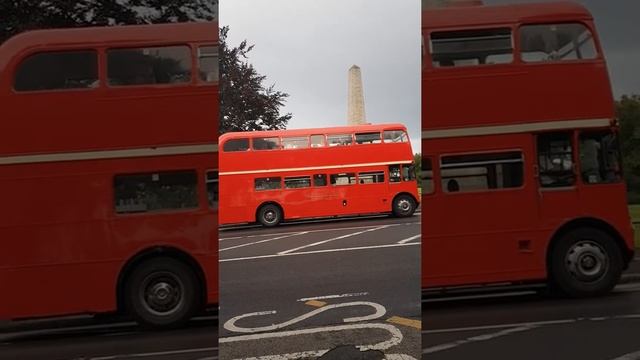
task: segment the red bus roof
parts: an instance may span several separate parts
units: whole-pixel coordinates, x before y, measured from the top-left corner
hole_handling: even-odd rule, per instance
[[[57,29],[46,29],[27,31],[19,34],[9,39],[0,45],[0,69],[5,68],[11,59],[18,54],[30,49],[38,48],[43,46],[52,47],[94,47],[107,46],[111,47],[118,46],[135,46],[139,44],[152,45],[156,43],[184,43],[185,37],[194,42],[218,42],[218,22],[189,22],[182,23],[134,25],[116,26],[88,27]]]
[[[321,128],[299,129],[280,130],[260,131],[238,132],[232,132],[226,133],[220,136],[220,143],[229,138],[264,137],[293,136],[303,136],[313,134],[334,134],[341,133],[364,132],[379,131],[389,129],[401,129],[406,131],[405,125],[397,123],[390,123],[388,124],[372,124],[352,126],[334,127]]]
[[[448,7],[425,10],[422,14],[422,27],[430,29],[459,27],[462,23],[466,26],[477,26],[522,23],[557,22],[576,20],[592,20],[592,15],[583,5],[573,2],[567,2],[537,3],[498,5],[488,5],[461,7]]]

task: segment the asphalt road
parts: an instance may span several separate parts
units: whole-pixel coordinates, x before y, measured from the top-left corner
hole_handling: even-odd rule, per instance
[[[422,310],[423,322],[422,339],[423,359],[443,360],[448,359],[533,359],[629,360],[640,359],[640,283],[620,284],[611,295],[599,298],[585,299],[556,299],[526,291],[492,296],[451,299],[425,300]]]
[[[131,322],[96,321],[91,318],[78,318],[9,324],[0,327],[0,359],[5,360],[126,360],[138,359],[179,360],[218,360],[218,350],[217,339],[218,327],[217,316],[209,315],[195,319],[184,329],[160,332],[144,331]]]
[[[222,231],[220,237],[220,272],[221,286],[220,309],[220,359],[242,359],[260,355],[262,360],[288,358],[317,358],[329,350],[342,345],[382,351],[390,359],[418,359],[420,355],[420,292],[419,288],[420,260],[420,214],[410,218],[400,219],[386,217],[359,218],[354,220],[311,222],[285,225],[272,229],[251,227]]]

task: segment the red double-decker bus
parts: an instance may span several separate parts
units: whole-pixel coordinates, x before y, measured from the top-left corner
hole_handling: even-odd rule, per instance
[[[220,169],[220,225],[258,222],[265,226],[274,226],[283,221],[304,218],[325,217],[379,213],[392,213],[397,216],[412,216],[419,202],[410,141],[405,126],[398,124],[387,124],[317,129],[266,131],[228,133],[221,136]]]
[[[217,23],[172,24],[30,31],[13,37],[0,46],[0,109],[0,198],[0,319],[17,319],[87,313],[128,312],[145,325],[160,327],[178,326],[203,309],[218,302],[217,227],[218,36]]]
[[[621,169],[613,99],[604,57],[591,14],[583,6],[573,3],[536,4],[444,8],[424,11],[422,17],[423,56],[422,85],[423,210],[422,287],[429,290],[480,285],[545,282],[569,295],[582,296],[602,294],[612,289],[633,256],[632,233]]]

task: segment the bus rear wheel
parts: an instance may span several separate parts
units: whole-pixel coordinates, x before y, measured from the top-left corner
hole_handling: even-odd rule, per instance
[[[583,297],[603,295],[612,290],[619,281],[623,268],[623,259],[621,251],[611,236],[605,232],[595,228],[579,228],[566,233],[553,248],[551,254],[549,270],[550,283],[553,289],[571,297]]]
[[[407,217],[412,216],[415,211],[416,207],[416,202],[411,196],[407,195],[400,195],[395,197],[392,205],[392,211],[394,216],[399,217]]]
[[[257,218],[259,223],[266,227],[272,227],[278,225],[282,220],[282,210],[277,206],[273,204],[267,204],[260,207],[258,211]]]
[[[163,257],[149,260],[142,263],[134,270],[125,285],[125,302],[127,310],[144,327],[160,329],[178,327],[185,324],[196,312],[200,307],[199,289],[195,274],[187,265],[171,258]]]

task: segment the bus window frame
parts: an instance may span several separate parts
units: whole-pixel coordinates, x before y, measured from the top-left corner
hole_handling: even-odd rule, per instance
[[[522,191],[528,186],[527,157],[524,148],[502,148],[504,149],[499,149],[479,151],[470,151],[450,153],[443,153],[435,155],[431,158],[437,160],[432,163],[434,187],[432,194],[438,193],[447,196],[461,196],[469,194],[490,194],[498,192],[517,191]],[[443,157],[451,156],[470,155],[495,154],[498,153],[506,153],[508,152],[520,152],[522,156],[522,162],[523,166],[522,175],[522,184],[518,187],[514,187],[491,189],[451,192],[445,191],[442,185],[441,166]],[[532,179],[538,179],[537,171],[531,175]]]
[[[604,58],[603,51],[598,34],[590,24],[582,20],[565,20],[563,21],[524,22],[518,23],[516,27],[517,35],[517,53],[513,54],[516,55],[517,64],[529,66],[554,65],[571,64],[592,63],[601,62]],[[521,35],[522,28],[527,26],[548,25],[546,26],[555,25],[569,25],[572,24],[578,24],[584,26],[591,34],[596,52],[596,57],[589,59],[552,60],[550,61],[540,61],[528,62],[523,60],[521,48],[522,48]]]
[[[205,83],[199,84],[198,61],[198,50],[196,44],[189,42],[185,43],[171,42],[165,43],[150,43],[128,44],[125,46],[106,46],[102,48],[102,58],[104,66],[103,71],[103,86],[111,91],[115,90],[132,89],[181,89],[200,85],[205,87]],[[108,79],[108,52],[111,50],[126,50],[150,48],[165,48],[168,47],[188,47],[191,58],[190,77],[190,81],[176,83],[148,84],[118,85],[110,85]],[[217,85],[218,83],[215,82],[206,84],[213,85]]]
[[[9,73],[7,80],[10,84],[9,89],[12,96],[16,96],[34,94],[45,94],[49,93],[53,94],[74,92],[85,93],[97,92],[104,89],[104,82],[103,73],[104,69],[103,54],[103,48],[89,45],[78,46],[49,46],[41,48],[30,49],[17,54],[7,67]],[[97,86],[93,87],[81,88],[38,90],[32,90],[20,91],[15,88],[17,73],[24,61],[33,56],[46,53],[77,52],[83,51],[89,52],[91,51],[95,52],[97,63]]]

